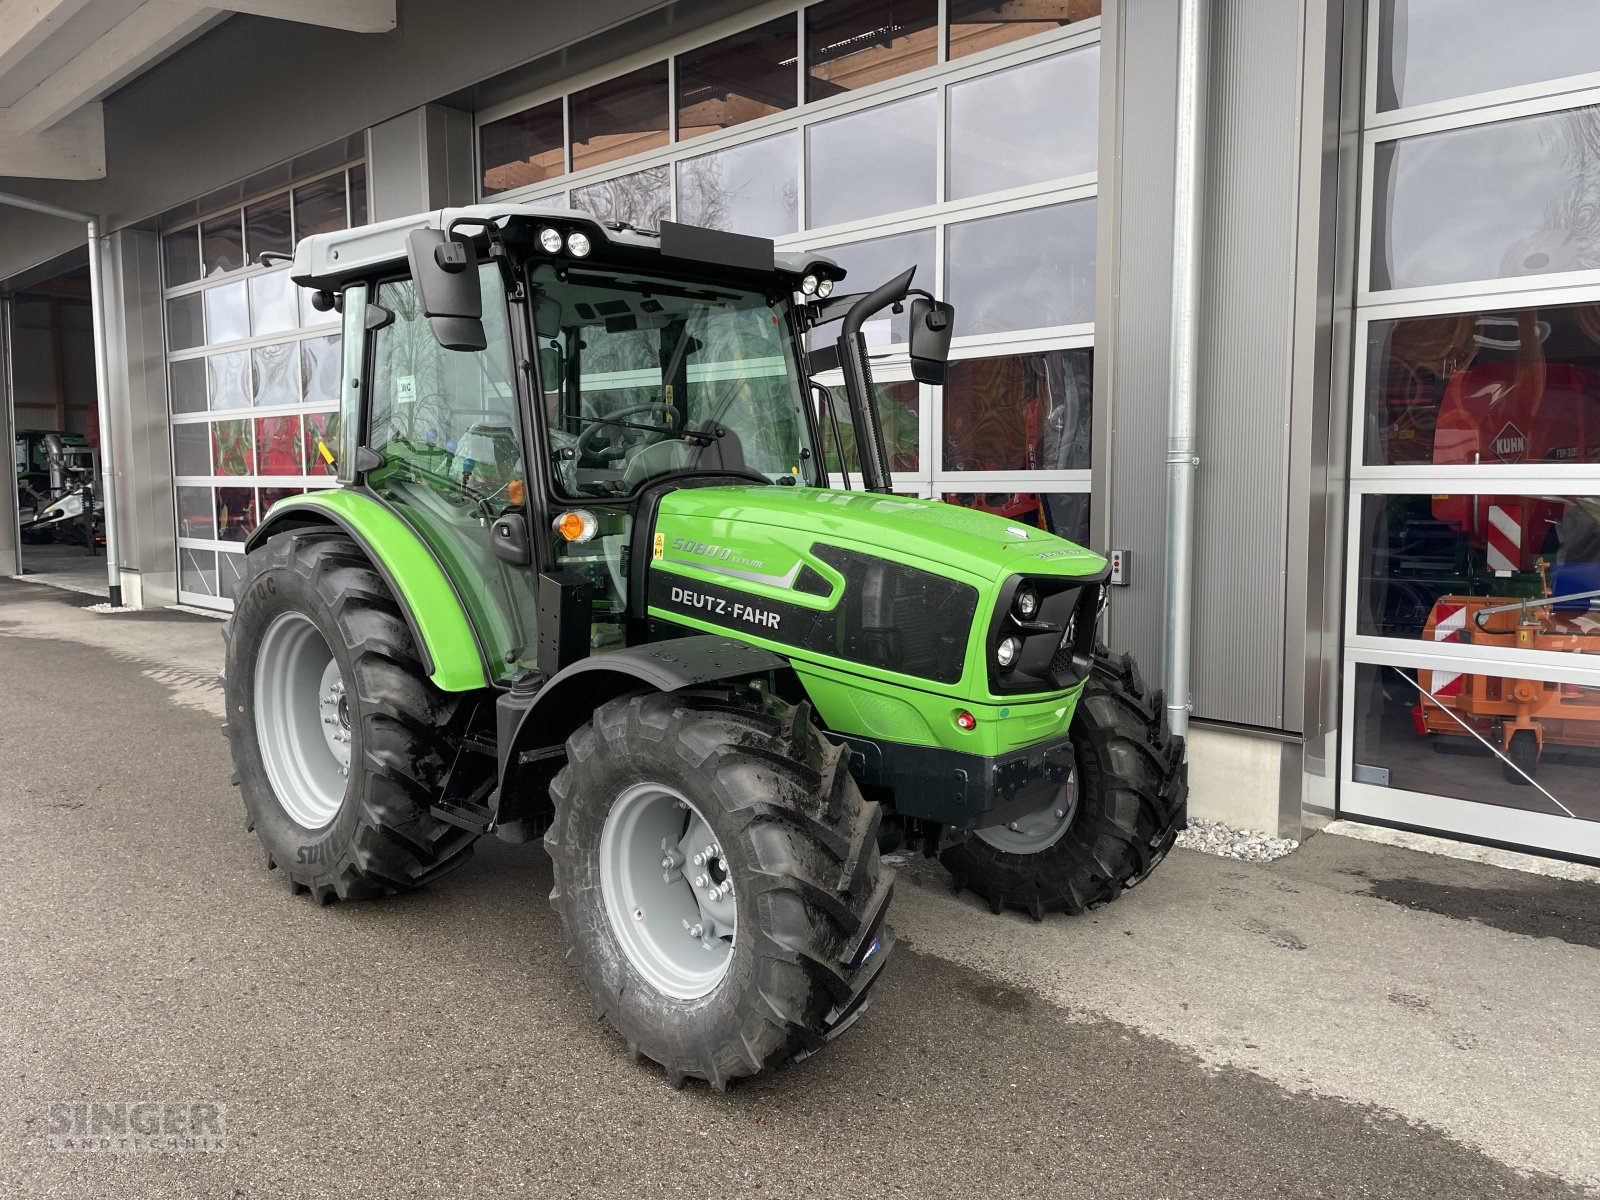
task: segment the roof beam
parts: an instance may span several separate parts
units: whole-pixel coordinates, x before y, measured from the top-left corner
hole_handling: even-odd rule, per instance
[[[217,6],[231,11],[366,34],[389,32],[397,27],[396,0],[212,0]]]
[[[16,130],[9,119],[9,110],[0,110],[0,176],[82,180],[103,178],[106,173],[103,109],[100,103],[89,103],[82,106],[46,131],[30,132]]]
[[[58,28],[88,4],[90,0],[0,0],[0,77],[11,70]]]

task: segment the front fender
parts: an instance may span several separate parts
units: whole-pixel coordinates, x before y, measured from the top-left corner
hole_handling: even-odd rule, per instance
[[[305,525],[326,524],[341,528],[355,540],[387,583],[413,633],[432,683],[443,691],[456,693],[488,687],[489,677],[466,611],[442,567],[416,532],[381,502],[358,491],[336,489],[312,492],[279,501],[245,543],[248,553],[277,533]]]

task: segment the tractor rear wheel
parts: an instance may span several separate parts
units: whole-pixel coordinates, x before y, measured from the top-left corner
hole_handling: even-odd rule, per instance
[[[1052,803],[1006,826],[978,830],[942,851],[941,857],[958,890],[970,888],[985,898],[996,913],[1007,907],[1023,910],[1042,920],[1047,912],[1063,911],[1074,914],[1109,902],[1144,880],[1169,852],[1187,817],[1187,772],[1182,739],[1169,735],[1161,693],[1148,694],[1132,657],[1098,648],[1091,673],[1070,728],[1076,760],[1073,775]]]
[[[436,690],[427,679],[414,639],[386,585],[353,541],[336,530],[302,529],[280,534],[250,554],[234,614],[224,626],[226,725],[249,827],[265,846],[267,868],[282,870],[295,892],[311,892],[319,903],[379,896],[421,886],[460,865],[469,857],[475,835],[432,817],[430,808],[452,759],[447,733],[459,700]]]
[[[809,706],[746,701],[729,691],[635,695],[608,702],[567,743],[567,763],[552,784],[556,816],[545,838],[555,874],[551,899],[599,1014],[623,1036],[634,1055],[661,1064],[673,1085],[698,1077],[716,1089],[812,1052],[847,1028],[862,1012],[894,942],[884,919],[892,893],[893,871],[880,865],[877,843],[880,808],[862,798],[840,750],[811,728]]]

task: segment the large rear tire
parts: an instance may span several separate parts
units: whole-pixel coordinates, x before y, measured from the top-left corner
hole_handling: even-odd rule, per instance
[[[430,809],[452,760],[450,734],[459,699],[436,690],[426,677],[414,639],[385,583],[352,540],[336,530],[304,529],[279,534],[249,555],[234,614],[224,626],[226,725],[248,823],[265,846],[267,868],[282,870],[296,892],[310,891],[319,903],[379,896],[418,887],[459,866],[468,858],[476,835],[432,817]]]
[[[863,800],[841,752],[811,727],[809,704],[747,703],[731,691],[637,695],[608,702],[567,743],[568,762],[554,782],[555,819],[545,838],[555,871],[551,902],[563,921],[574,961],[593,995],[598,1013],[622,1035],[634,1055],[660,1064],[674,1086],[696,1077],[717,1088],[812,1052],[847,1028],[864,1009],[894,942],[885,920],[894,874],[878,862],[879,805]]]
[[[1170,736],[1160,693],[1148,694],[1133,658],[1100,648],[1070,729],[1076,762],[1073,776],[1055,802],[1011,826],[976,832],[942,850],[941,857],[958,891],[968,887],[985,898],[996,913],[1007,907],[1024,910],[1038,919],[1055,910],[1075,914],[1103,905],[1143,881],[1166,856],[1187,820],[1187,772],[1182,738]]]

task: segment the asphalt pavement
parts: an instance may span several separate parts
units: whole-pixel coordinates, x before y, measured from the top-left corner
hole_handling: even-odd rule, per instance
[[[676,1092],[596,1020],[546,900],[551,874],[541,848],[486,841],[464,869],[418,894],[324,908],[290,892],[246,829],[220,734],[219,623],[179,613],[92,614],[85,597],[0,579],[0,1195],[21,1197],[540,1196],[1301,1197],[1558,1197],[1600,1194],[1600,889],[1323,834],[1269,867],[1177,851],[1142,888],[1086,918],[1038,923],[951,894],[936,863],[904,861],[893,918],[902,943],[868,1015],[822,1055],[718,1095],[697,1084]],[[90,1152],[50,1147],[57,1105],[143,1102],[211,1104],[221,1113],[226,1147],[209,1153]]]

